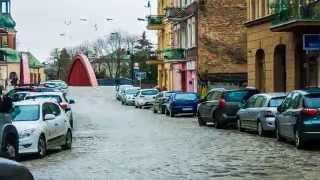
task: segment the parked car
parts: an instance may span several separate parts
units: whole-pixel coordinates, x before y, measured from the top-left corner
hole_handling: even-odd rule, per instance
[[[259,94],[252,96],[244,106],[239,110],[238,115],[238,127],[240,131],[247,130],[252,130],[258,132],[259,136],[263,136],[267,132],[275,132],[275,117],[277,112],[277,108],[282,102],[285,99],[286,95],[285,93],[272,93],[270,94]]]
[[[180,92],[176,93],[173,93],[170,97],[168,103],[166,103],[166,115],[170,115],[171,117],[175,117],[175,115],[180,114],[190,114],[194,116],[197,114],[197,109],[199,101],[199,97],[198,94],[194,93],[187,93]]]
[[[201,104],[199,105],[198,114],[198,122],[200,126],[206,125],[207,122],[213,122],[216,128],[222,128],[231,125],[236,125],[237,121],[237,113],[242,105],[247,102],[248,99],[252,96],[259,93],[259,91],[253,88],[248,88],[244,89],[234,90],[218,89],[214,89],[209,92],[205,99],[201,100]]]
[[[295,146],[299,149],[304,147],[306,143],[320,140],[320,110],[319,112],[320,104],[320,89],[309,89],[305,90],[299,90],[293,91],[289,94],[278,108],[278,113],[276,116],[276,136],[279,141],[286,139],[295,142]]]
[[[41,84],[44,86],[44,87],[58,89],[62,92],[64,93],[68,93],[68,87],[67,83],[61,80],[49,80],[51,81],[47,81]]]
[[[1,168],[0,175],[0,179],[3,180],[34,180],[34,178],[31,172],[23,165],[17,162],[6,159],[0,158],[0,170]]]
[[[166,110],[166,104],[169,100],[170,96],[175,93],[177,92],[173,91],[164,91],[162,92],[161,92],[156,96],[155,101],[153,105],[153,112],[156,113],[160,112],[161,114],[165,114]]]
[[[15,104],[12,112],[13,122],[19,133],[19,153],[22,154],[37,153],[41,158],[47,155],[47,149],[55,147],[62,147],[62,149],[71,149],[72,143],[72,132],[70,124],[68,121],[68,118],[62,108],[57,103],[53,101],[43,100],[25,100],[27,101],[22,101]]]
[[[68,99],[66,94],[62,92],[33,92],[28,94],[27,94],[25,98],[27,100],[34,99],[51,99],[56,101],[65,112],[69,120],[71,126],[73,129],[74,124],[74,120],[73,115],[71,104],[73,104],[76,102],[72,99]]]
[[[134,86],[132,85],[119,85],[121,86],[117,86],[116,91],[116,99],[120,101],[121,99],[121,93],[124,93],[124,90],[128,88],[132,88]]]
[[[128,88],[125,90],[123,98],[121,98],[122,100],[122,104],[127,105],[134,105],[135,103],[135,95],[137,94],[140,89],[139,87],[131,87],[133,88]]]
[[[136,95],[135,102],[135,107],[138,108],[142,109],[144,107],[152,107],[153,104],[155,100],[155,98],[158,94],[160,92],[156,89],[142,89],[141,91],[140,89]]]
[[[0,103],[0,146],[1,144],[0,155],[1,157],[5,157],[11,159],[17,159],[19,151],[19,137],[18,132],[16,128],[12,123],[12,115],[11,117],[12,104],[11,100],[8,98],[3,98],[3,99]]]
[[[18,87],[11,90],[7,93],[6,92],[5,96],[10,98],[13,99],[14,94],[16,94],[18,92],[60,92],[60,90],[52,88],[43,87],[33,86],[21,86],[23,87]]]

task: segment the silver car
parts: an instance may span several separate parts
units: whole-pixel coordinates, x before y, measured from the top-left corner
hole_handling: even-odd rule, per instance
[[[258,94],[251,97],[238,113],[238,127],[240,131],[248,130],[252,130],[258,132],[259,136],[264,136],[266,132],[275,132],[275,116],[277,112],[277,108],[282,102],[285,99],[286,95],[285,93],[271,93],[269,94]]]
[[[135,103],[135,96],[138,92],[140,89],[140,87],[131,87],[133,88],[129,88],[125,90],[122,100],[122,104],[125,105],[134,105]]]

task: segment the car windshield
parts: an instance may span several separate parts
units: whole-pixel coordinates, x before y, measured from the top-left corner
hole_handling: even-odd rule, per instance
[[[224,98],[225,98],[226,101],[231,102],[242,102],[247,95],[248,95],[248,91],[229,91],[231,92],[227,92]]]
[[[146,91],[142,91],[141,94],[144,95],[154,95],[158,94],[158,91],[156,90],[144,90]]]
[[[18,105],[20,106],[16,106],[13,108],[12,115],[13,121],[35,121],[39,119],[40,113],[40,109],[39,105]]]
[[[320,108],[320,94],[308,94],[310,95],[306,95],[305,97],[304,104],[305,102],[305,107],[310,108]]]
[[[126,90],[125,94],[131,94],[129,95],[135,94],[140,90],[137,89],[130,89]]]
[[[197,95],[192,93],[188,93],[190,94],[176,94],[175,97],[176,100],[197,100]]]
[[[30,96],[26,97],[27,100],[34,99],[52,99],[56,100],[57,103],[61,103],[62,101],[61,97],[57,95],[40,95],[36,96]]]
[[[279,97],[275,98],[272,98],[269,103],[269,107],[276,107],[280,106],[285,98],[286,97]]]
[[[12,99],[14,100],[12,101],[20,101],[24,100],[26,96],[28,93],[16,93],[17,94],[14,94]]]

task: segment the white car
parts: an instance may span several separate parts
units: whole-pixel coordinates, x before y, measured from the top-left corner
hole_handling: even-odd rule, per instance
[[[53,101],[43,100],[28,100],[15,103],[12,114],[13,124],[17,129],[19,136],[19,154],[25,154],[34,153],[38,154],[41,158],[45,156],[47,152],[47,149],[51,148],[62,147],[62,149],[71,149],[72,145],[72,131],[66,115],[63,109],[57,103]]]
[[[70,124],[73,129],[74,126],[73,119],[73,115],[71,105],[75,103],[75,101],[71,99],[69,101],[67,98],[65,93],[61,92],[31,92],[25,96],[25,100],[36,99],[52,99],[56,101],[64,110],[69,120]]]
[[[122,104],[129,105],[134,105],[135,103],[135,96],[140,89],[139,87],[131,87],[133,88],[129,88],[125,90],[122,100]]]
[[[43,85],[45,87],[51,88],[55,88],[66,94],[68,93],[68,87],[67,83],[61,80],[49,80],[51,81],[47,81],[40,84]]]
[[[120,101],[121,101],[121,94],[124,93],[125,89],[134,87],[131,85],[122,85],[118,86],[118,88],[116,90],[116,99]]]
[[[142,109],[144,107],[151,107],[155,101],[155,99],[159,92],[157,89],[141,89],[143,90],[139,90],[137,94],[135,96],[135,107],[138,108]]]

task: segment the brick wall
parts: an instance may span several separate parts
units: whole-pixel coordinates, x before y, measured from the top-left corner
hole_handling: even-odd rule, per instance
[[[243,25],[247,18],[246,5],[246,0],[199,0],[199,15],[198,24],[199,36],[198,43],[199,65],[199,73],[202,73],[206,71],[210,74],[219,73],[247,73],[246,42],[246,33],[244,25]]]

